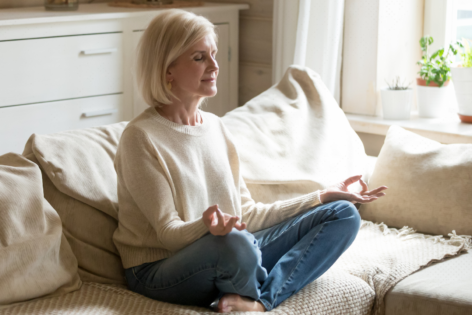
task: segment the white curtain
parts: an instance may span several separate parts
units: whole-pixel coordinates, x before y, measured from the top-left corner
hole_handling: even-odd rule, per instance
[[[340,87],[344,10],[344,0],[274,0],[273,51],[273,83],[278,82],[289,65],[294,64],[306,66],[319,73],[324,82],[339,104],[340,98]]]

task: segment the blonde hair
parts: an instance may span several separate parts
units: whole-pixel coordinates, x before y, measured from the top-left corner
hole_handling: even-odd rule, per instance
[[[176,9],[172,9],[164,12],[153,19],[144,33],[138,45],[136,69],[136,79],[139,91],[144,100],[149,106],[162,107],[162,104],[171,104],[171,96],[176,97],[167,87],[166,74],[168,67],[181,55],[193,45],[208,35],[213,36],[216,44],[217,38],[214,25],[205,18],[183,10]]]

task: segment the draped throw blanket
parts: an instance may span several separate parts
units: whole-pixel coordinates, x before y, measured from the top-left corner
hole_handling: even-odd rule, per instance
[[[386,225],[363,221],[359,234],[354,243],[324,275],[310,284],[267,314],[282,315],[317,314],[327,315],[342,314],[362,315],[373,314],[383,314],[383,299],[387,291],[399,281],[421,267],[465,251],[468,239],[453,235],[449,241],[439,237],[426,237],[421,234],[415,234],[413,229],[409,228],[399,230],[386,228]],[[123,286],[85,282],[80,290],[59,297],[45,298],[19,304],[6,309],[0,310],[0,314],[42,315],[51,314],[86,315],[114,315],[118,314],[129,315],[153,314],[179,315],[216,314],[208,309],[170,304],[153,300],[128,290]],[[234,312],[233,315],[256,315],[261,313],[251,312]]]

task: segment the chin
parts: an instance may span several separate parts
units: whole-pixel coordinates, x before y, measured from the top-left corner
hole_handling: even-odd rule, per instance
[[[203,93],[201,94],[205,97],[210,97],[210,98],[215,96],[217,94],[217,90],[216,87],[210,91],[204,91],[207,93]]]

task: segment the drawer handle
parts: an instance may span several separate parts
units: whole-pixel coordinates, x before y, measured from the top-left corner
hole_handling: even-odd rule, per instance
[[[82,116],[86,118],[105,115],[110,115],[118,111],[118,109],[103,109],[105,110],[91,111],[90,111],[82,113]]]
[[[103,49],[98,49],[82,50],[81,53],[83,53],[85,55],[89,55],[104,54],[116,52],[119,49],[115,48],[105,48]]]

